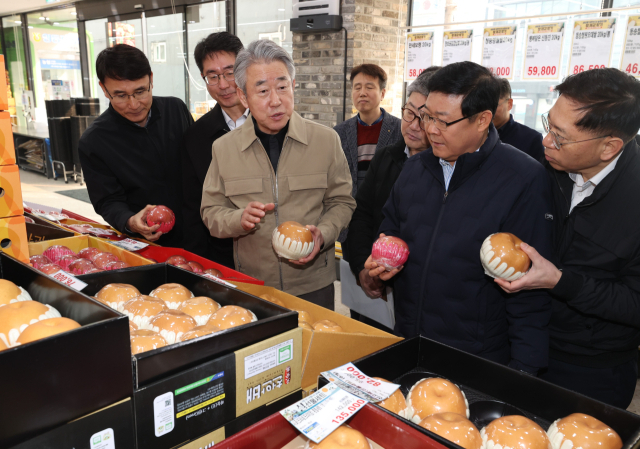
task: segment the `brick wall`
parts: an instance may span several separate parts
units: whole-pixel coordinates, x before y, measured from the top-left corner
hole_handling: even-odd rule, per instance
[[[397,27],[406,25],[407,11],[407,0],[342,0],[342,9],[343,25],[347,32],[347,73],[346,118],[352,117],[356,112],[352,106],[349,73],[353,66],[368,63],[378,64],[388,73],[387,92],[382,104],[385,110],[399,117],[402,104],[404,60],[404,32]],[[301,34],[293,34],[293,56],[297,73],[296,77],[295,110],[304,117],[332,127],[343,120],[344,30],[340,32]]]

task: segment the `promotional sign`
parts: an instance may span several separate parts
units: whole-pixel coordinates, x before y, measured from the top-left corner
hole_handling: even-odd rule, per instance
[[[414,80],[427,68],[433,65],[433,42],[434,32],[427,32],[425,33],[411,33],[407,34],[407,43],[406,41],[407,55],[405,80],[410,81]]]
[[[70,274],[62,270],[60,270],[50,275],[51,277],[60,282],[78,291],[82,290],[88,285],[82,281],[81,281]]]
[[[444,31],[443,40],[443,49],[442,66],[458,62],[467,61],[471,61],[471,54],[473,30],[459,30],[455,31]]]
[[[629,16],[628,19],[626,36],[624,50],[621,61],[621,70],[636,77],[640,77],[640,16]]]
[[[609,19],[583,20],[574,22],[572,49],[569,65],[569,74],[576,74],[588,70],[608,67],[610,60],[616,22],[615,18]]]
[[[112,47],[117,44],[126,44],[131,46],[135,46],[135,26],[132,24],[120,22],[107,22],[106,26],[107,28],[108,46]]]
[[[312,395],[281,411],[282,416],[307,437],[313,441],[318,443],[346,421],[354,414],[366,405],[367,401],[341,389],[337,385],[330,383]]]
[[[526,43],[526,52],[524,60],[524,68],[522,76],[522,80],[552,80],[559,79],[562,50],[562,45],[565,25],[562,21],[561,23],[555,23],[535,24],[527,26]]]
[[[509,79],[513,79],[514,72],[513,68],[515,52],[515,46],[517,26],[505,26],[501,27],[495,27],[485,28],[483,38],[482,65],[486,67],[496,76]]]

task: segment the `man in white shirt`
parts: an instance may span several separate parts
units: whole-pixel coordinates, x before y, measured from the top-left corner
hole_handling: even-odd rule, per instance
[[[212,160],[212,145],[215,140],[227,133],[241,126],[246,120],[250,111],[242,105],[236,91],[235,75],[233,70],[237,54],[244,48],[241,41],[235,36],[227,32],[210,34],[196,46],[194,53],[195,59],[208,92],[217,103],[213,109],[203,116],[185,133],[182,151],[182,158],[184,233],[184,248],[201,256],[232,268],[234,267],[232,239],[219,239],[211,236],[200,215],[200,207],[204,180]]]
[[[544,140],[546,165],[554,192],[556,237],[553,262],[542,257],[529,245],[523,245],[523,249],[532,259],[532,267],[524,277],[514,282],[495,280],[509,293],[527,289],[547,289],[553,298],[553,312],[550,325],[550,350],[548,371],[542,375],[544,379],[615,406],[626,408],[633,398],[637,380],[637,360],[640,341],[640,202],[640,153],[635,137],[640,127],[640,81],[616,69],[608,68],[591,70],[569,77],[555,89],[561,96],[542,122],[547,134]]]

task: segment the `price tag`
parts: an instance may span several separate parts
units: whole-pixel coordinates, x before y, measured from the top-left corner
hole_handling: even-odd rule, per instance
[[[320,442],[365,405],[367,401],[339,388],[336,384],[331,383],[320,389],[312,395],[285,409],[280,412],[289,422],[307,437],[316,443]]]
[[[79,280],[70,274],[62,270],[60,270],[50,275],[50,276],[60,282],[78,291],[83,290],[87,285],[87,284]]]
[[[426,33],[411,33],[407,34],[406,48],[407,50],[407,56],[405,80],[410,81],[414,80],[427,68],[433,65],[433,42],[434,32],[428,32]]]
[[[119,247],[129,251],[138,251],[145,248],[150,245],[145,243],[135,240],[128,238],[122,240],[110,242],[112,244]]]
[[[565,23],[561,22],[559,23],[535,24],[527,26],[526,45],[526,55],[524,59],[524,69],[522,78],[525,80],[551,80],[558,79],[560,72],[560,67]]]
[[[485,28],[483,38],[482,65],[486,67],[496,76],[508,79],[513,79],[514,72],[513,67],[515,51],[516,36],[517,26],[505,26],[501,27],[495,27]]]
[[[236,288],[236,286],[232,284],[214,276],[207,273],[203,273],[205,274],[201,274],[201,276],[205,277],[218,283],[228,287],[231,288]]]
[[[616,18],[610,19],[583,20],[574,22],[572,49],[569,65],[569,74],[576,74],[588,70],[608,67],[610,60],[616,22]]]
[[[640,77],[640,16],[628,16],[627,30],[625,44],[621,62],[621,70],[635,77]]]
[[[445,66],[453,63],[471,60],[471,54],[473,30],[460,30],[456,31],[444,31],[443,38],[443,50],[442,65]]]
[[[386,399],[394,393],[401,385],[381,381],[372,378],[359,371],[351,362],[335,369],[321,373],[328,380],[335,383],[341,388],[370,402],[378,402]]]

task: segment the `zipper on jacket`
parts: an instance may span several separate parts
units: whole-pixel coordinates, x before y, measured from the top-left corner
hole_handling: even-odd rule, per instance
[[[424,291],[427,273],[429,266],[433,248],[439,228],[443,214],[444,214],[445,204],[448,197],[448,191],[446,191],[443,197],[443,204],[439,212],[435,227],[430,241],[425,264],[421,278],[420,287],[419,291],[422,295]],[[416,325],[416,331],[415,335],[420,335],[420,326],[421,320],[422,308],[423,302],[421,297],[418,306],[418,311]]]

